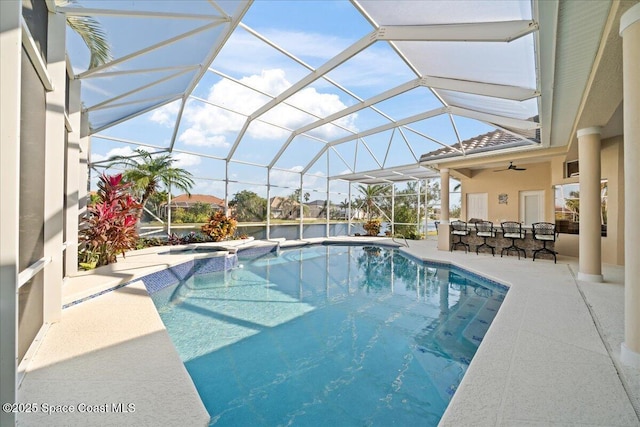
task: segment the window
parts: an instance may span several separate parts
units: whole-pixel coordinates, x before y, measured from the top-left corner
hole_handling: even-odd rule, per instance
[[[555,186],[555,217],[558,233],[579,234],[580,203],[579,196],[579,184],[568,184]],[[607,206],[608,184],[608,180],[601,180],[601,236],[607,236]]]

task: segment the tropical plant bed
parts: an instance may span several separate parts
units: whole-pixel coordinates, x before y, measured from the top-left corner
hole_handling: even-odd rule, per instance
[[[131,250],[155,246],[180,245],[196,243],[219,242],[231,239],[235,234],[237,222],[234,218],[228,217],[219,211],[211,214],[207,223],[201,226],[201,233],[191,232],[181,236],[173,233],[165,238],[140,238],[137,229],[139,213],[142,209],[143,204],[136,201],[131,193],[132,183],[123,182],[123,174],[112,176],[103,174],[99,180],[96,201],[87,208],[87,213],[81,223],[79,234],[79,248],[78,255],[79,267],[84,270],[91,270],[98,267],[117,262],[117,256]],[[240,234],[239,238],[247,237]]]

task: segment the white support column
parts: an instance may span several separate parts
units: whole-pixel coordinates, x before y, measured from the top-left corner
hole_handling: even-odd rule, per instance
[[[302,240],[303,238],[303,218],[304,214],[303,209],[303,173],[301,173],[300,176],[300,183],[299,187],[300,191],[299,198],[299,214],[300,218],[299,223],[299,239]]]
[[[80,139],[81,117],[80,84],[80,80],[70,80],[69,85],[69,121],[72,129],[67,133],[66,166],[66,187],[65,191],[66,205],[66,230],[65,269],[65,276],[70,276],[75,275],[78,271],[78,240],[79,218],[79,206],[81,190],[79,186],[78,173],[79,169],[87,165],[80,165]]]
[[[450,183],[449,168],[442,168],[440,171],[440,176],[441,182],[440,186],[441,196],[440,198],[441,202],[441,206],[440,223],[438,229],[438,249],[448,251],[450,248],[449,215],[449,203]]]
[[[417,229],[416,231],[419,236],[420,232],[420,215],[421,211],[420,207],[421,197],[421,183],[419,179],[417,182],[417,221],[416,225]]]
[[[269,240],[270,238],[271,210],[271,189],[270,178],[271,168],[267,166],[267,195],[266,218],[266,239]]]
[[[18,342],[17,338],[18,318],[19,199],[20,167],[19,155],[20,149],[21,74],[21,56],[22,52],[21,21],[22,2],[14,1],[0,1],[0,50],[2,57],[0,64],[0,108],[2,112],[0,116],[0,169],[0,201],[0,235],[2,240],[0,247],[0,403],[17,403],[17,384],[16,382]],[[0,426],[14,426],[16,421],[15,413],[0,411]]]
[[[79,211],[78,209],[79,220],[85,215],[88,202],[88,197],[90,185],[90,178],[91,174],[89,166],[91,143],[91,139],[88,135],[89,131],[88,115],[85,111],[81,111],[80,140],[79,156],[80,156],[78,172],[79,204]]]
[[[392,184],[392,191],[391,212],[391,231],[393,237],[395,234],[395,184]]]
[[[329,192],[327,189],[327,198],[325,204],[326,224],[326,238],[330,237],[330,208]]]
[[[352,195],[352,185],[351,181],[349,181],[348,188],[348,205],[347,209],[348,221],[348,231],[347,235],[351,235],[352,223],[352,213],[351,209],[352,199],[351,201]]]
[[[326,178],[327,176],[326,185],[326,201],[325,205],[326,223],[326,238],[330,237],[330,196],[329,198],[330,193],[330,189],[329,170],[329,155],[327,155],[327,169]]]
[[[230,215],[229,204],[229,199],[228,197],[229,193],[228,189],[229,185],[229,160],[226,160],[225,163],[225,211],[225,215],[228,216]]]
[[[640,252],[640,226],[637,221],[640,216],[640,198],[638,197],[637,186],[640,179],[640,123],[638,119],[640,115],[640,4],[636,4],[621,17],[621,24],[620,33],[623,39],[624,148],[625,230],[625,328],[624,342],[621,347],[621,362],[640,370],[640,264],[637,257]]]
[[[49,13],[48,27],[47,60],[47,70],[52,81],[54,90],[46,93],[46,120],[44,206],[44,257],[51,260],[50,264],[45,267],[44,272],[43,318],[45,323],[59,322],[62,312],[63,247],[64,184],[65,146],[66,61],[65,54],[65,42],[66,20],[64,15]]]
[[[425,239],[428,239],[428,202],[429,204],[428,195],[429,183],[428,178],[425,178],[424,197],[424,202],[425,206],[424,211],[425,219],[423,224],[425,233]]]
[[[601,194],[600,190],[601,176],[601,127],[589,127],[577,131],[580,168],[579,188],[580,194],[579,249],[579,266],[578,279],[591,282],[602,282],[601,251]]]
[[[171,236],[171,224],[172,218],[171,207],[172,197],[171,192],[171,188],[170,185],[168,189],[167,200],[167,235]]]

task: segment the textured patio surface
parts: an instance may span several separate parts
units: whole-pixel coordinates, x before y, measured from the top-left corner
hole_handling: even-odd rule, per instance
[[[619,351],[623,336],[623,267],[604,266],[605,283],[596,284],[577,281],[577,259],[558,256],[558,263],[548,260],[519,259],[515,256],[501,258],[485,254],[437,251],[433,241],[411,241],[408,252],[418,257],[449,262],[509,285],[510,289],[504,302],[441,421],[442,426],[588,425],[607,426],[639,426],[640,421],[633,405],[640,402],[640,372],[619,365]]]
[[[441,422],[442,426],[564,425],[640,426],[640,421],[634,407],[640,408],[640,371],[619,365],[619,346],[623,339],[623,269],[615,266],[604,266],[605,284],[576,282],[577,260],[559,256],[558,262],[472,254],[436,251],[436,241],[409,241],[408,252],[416,257],[450,262],[509,285],[509,292]],[[138,282],[63,310],[61,322],[51,325],[29,364],[19,390],[19,401],[73,406],[76,412],[51,414],[20,414],[19,425],[41,426],[140,425],[184,426],[206,425],[209,417],[142,283]],[[157,255],[158,250],[147,250],[132,254],[112,267],[70,279],[65,285],[65,304],[189,259],[189,255]],[[85,412],[78,412],[79,403],[92,407],[120,403],[133,405],[135,412]],[[310,244],[323,239],[309,239]]]

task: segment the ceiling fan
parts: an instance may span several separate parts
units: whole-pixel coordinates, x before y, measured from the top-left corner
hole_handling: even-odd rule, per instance
[[[511,170],[520,171],[524,171],[527,169],[515,166],[511,161],[506,169],[494,170],[494,172],[498,172]]]

